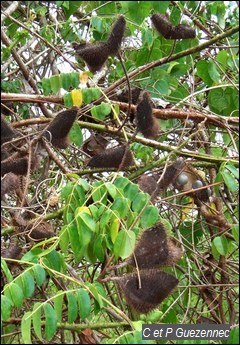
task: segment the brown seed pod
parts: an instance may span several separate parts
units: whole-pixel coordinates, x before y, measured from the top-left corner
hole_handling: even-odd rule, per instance
[[[69,140],[67,136],[77,116],[78,109],[72,109],[70,110],[66,110],[59,113],[58,114],[51,122],[43,132],[43,136],[47,138],[47,139],[53,143],[51,144],[61,149],[66,149],[69,145]]]
[[[121,165],[121,168],[125,168],[134,164],[133,156],[131,152],[127,146],[124,145],[122,146],[108,149],[94,156],[88,161],[87,166],[91,167],[108,168],[119,168]]]
[[[156,189],[158,187],[156,179],[152,176],[144,174],[138,179],[138,183],[139,187],[142,191],[151,195]]]
[[[13,159],[6,160],[1,162],[1,176],[2,176],[7,173],[11,172],[17,175],[24,175],[27,173],[28,165],[28,158],[26,157],[21,157],[23,158],[19,158],[12,160]]]
[[[1,161],[2,161],[9,157],[9,152],[8,154],[7,150],[3,149],[1,149]]]
[[[146,270],[140,271],[140,276],[141,288],[139,288],[139,278],[137,273],[128,274],[122,277],[114,277],[113,280],[116,280],[124,294],[125,297],[128,304],[139,313],[147,313],[156,308],[172,291],[178,284],[178,280],[173,276],[169,274],[155,269],[150,270]]]
[[[72,45],[76,52],[86,63],[89,69],[92,73],[94,73],[102,68],[109,55],[111,55],[111,52],[109,47],[107,43],[101,42],[95,44],[87,43],[83,43],[79,44],[73,43]]]
[[[18,246],[18,245],[14,243],[10,243],[9,247],[2,250],[1,256],[4,258],[14,259],[16,260],[21,258],[22,250],[22,248]]]
[[[189,26],[189,25],[184,24],[180,24],[178,25],[172,29],[170,37],[172,39],[191,39],[196,37],[196,33],[195,29]]]
[[[111,55],[116,55],[118,52],[121,46],[122,41],[126,25],[126,21],[123,15],[120,15],[116,21],[113,25],[111,32],[107,41],[107,44],[109,48],[110,54]]]
[[[52,227],[51,224],[48,223],[44,221],[43,221],[36,225],[34,223],[28,224],[25,230],[29,231],[28,236],[31,240],[38,241],[39,241],[53,237],[55,235]]]
[[[158,135],[159,131],[159,126],[157,121],[152,112],[152,105],[151,100],[147,91],[142,91],[139,97],[138,103],[136,109],[136,114],[137,130],[143,134],[145,138],[153,138]]]
[[[162,14],[157,13],[152,15],[151,19],[154,26],[159,33],[161,33],[164,38],[169,39],[171,35],[172,29],[173,27],[171,23],[166,16]]]
[[[174,182],[174,181],[183,170],[186,165],[186,164],[184,160],[185,159],[179,158],[172,164],[167,167],[164,173],[159,182],[159,189],[161,190],[165,190],[168,186]]]
[[[5,194],[8,194],[14,191],[19,188],[21,184],[20,180],[20,176],[17,175],[10,172],[10,173],[5,174],[1,179],[1,199],[3,199]]]
[[[17,136],[18,136],[18,132],[6,121],[2,115],[1,116],[1,145],[6,142],[10,141]]]
[[[92,134],[88,139],[84,141],[84,143],[82,147],[82,150],[90,156],[92,157],[93,156],[100,153],[100,152],[104,151],[108,143],[108,141],[102,136],[98,134]]]
[[[195,29],[186,24],[180,24],[175,27],[174,27],[165,15],[156,13],[158,14],[154,14],[151,18],[153,24],[157,31],[162,34],[164,38],[169,39],[191,39],[196,37],[196,33]]]
[[[206,183],[201,177],[195,169],[189,164],[185,164],[179,172],[173,181],[173,184],[176,189],[182,192],[186,192],[192,189],[196,189],[206,185]],[[208,188],[191,193],[191,195],[194,199],[195,202],[199,201],[198,200],[206,202],[209,201],[210,191]],[[182,179],[186,179],[186,183],[181,183],[181,177]]]
[[[182,254],[180,250],[175,246],[171,240],[167,238],[166,231],[163,224],[159,223],[158,225],[152,228],[148,229],[143,232],[137,245],[134,251],[134,255],[131,255],[127,262],[130,266],[136,266],[136,262],[139,269],[152,268],[165,266],[169,266],[173,264],[178,261]]]

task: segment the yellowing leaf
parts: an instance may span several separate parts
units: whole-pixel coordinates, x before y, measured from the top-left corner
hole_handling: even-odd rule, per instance
[[[191,199],[191,203],[188,204],[182,211],[182,216],[181,218],[183,222],[187,217],[190,212],[190,210],[191,212],[194,206],[194,202],[192,198],[189,199]]]
[[[112,242],[114,243],[116,239],[119,229],[120,225],[120,220],[117,218],[115,218],[112,223],[110,227],[110,234]]]
[[[81,90],[73,89],[71,92],[72,99],[74,107],[75,106],[76,106],[80,107],[82,104],[83,99],[82,98],[82,94]]]
[[[90,215],[91,215],[91,213],[88,207],[84,206],[82,207],[78,207],[75,211],[75,215],[79,215],[77,214],[84,212]]]
[[[88,76],[87,72],[84,72],[80,73],[80,83],[84,85],[86,85],[88,81]]]

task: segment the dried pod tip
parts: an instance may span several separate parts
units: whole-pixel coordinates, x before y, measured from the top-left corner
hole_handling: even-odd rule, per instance
[[[111,32],[107,41],[107,44],[109,48],[110,54],[113,55],[117,54],[121,46],[122,41],[126,25],[126,21],[123,15],[120,15],[114,24],[112,28]]]
[[[156,308],[172,291],[178,284],[178,280],[173,276],[167,273],[157,270],[144,270],[140,272],[140,276],[141,288],[139,288],[139,278],[137,273],[129,274],[123,277],[117,279],[119,285],[125,296],[127,303],[132,307],[139,313],[147,313]]]
[[[124,144],[123,146],[108,149],[94,156],[88,161],[87,166],[91,167],[108,168],[125,168],[134,164],[133,157],[131,152],[128,147],[127,148]]]
[[[76,120],[78,109],[72,109],[70,110],[66,110],[59,113],[58,114],[47,127],[45,131],[43,132],[43,136],[47,138],[50,142],[51,141],[54,146],[64,149],[68,147],[70,142],[67,136],[75,120]]]

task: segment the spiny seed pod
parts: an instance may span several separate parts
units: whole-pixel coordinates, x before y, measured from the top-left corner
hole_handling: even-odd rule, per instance
[[[20,177],[17,175],[10,172],[11,173],[4,174],[6,175],[1,178],[1,199],[4,199],[5,194],[8,194],[14,191],[20,187]]]
[[[143,134],[145,138],[153,138],[158,135],[159,131],[159,126],[157,121],[152,112],[152,106],[151,101],[149,95],[147,91],[143,91],[140,95],[136,109],[136,114],[137,130]]]
[[[75,120],[77,115],[78,109],[73,109],[69,110],[66,110],[59,113],[58,114],[47,127],[44,131],[43,136],[47,138],[50,142],[51,140],[52,145],[57,147],[61,149],[66,149],[69,145],[69,140],[67,136]]]
[[[123,146],[108,149],[98,154],[93,157],[88,161],[87,166],[91,167],[108,168],[125,168],[134,164],[134,162],[133,157],[131,152],[127,146],[123,145]]]
[[[173,27],[171,23],[165,15],[156,13],[152,15],[151,19],[154,26],[159,33],[161,33],[164,38],[169,39],[171,35],[172,29]]]
[[[147,313],[156,308],[172,291],[178,284],[178,280],[173,276],[167,273],[154,269],[156,270],[146,270],[140,271],[140,276],[141,288],[139,288],[139,278],[137,273],[128,274],[122,277],[113,277],[112,279],[117,281],[125,297],[128,304],[139,313]]]
[[[196,37],[196,33],[195,29],[186,24],[180,24],[173,28],[170,37],[172,39],[191,39]]]
[[[2,176],[7,173],[11,172],[17,175],[24,175],[27,173],[28,167],[28,157],[23,157],[21,158],[20,158],[12,160],[11,159],[7,160],[1,162],[1,176]]]
[[[151,18],[153,24],[157,31],[162,34],[164,38],[169,39],[191,39],[196,37],[196,33],[195,29],[186,24],[180,24],[175,27],[174,27],[165,15],[161,14],[154,14]]]
[[[1,116],[1,145],[6,142],[11,141],[11,139],[12,139],[18,135],[18,132],[14,129],[12,127],[4,118],[5,117]]]
[[[16,259],[14,260],[20,259],[22,252],[22,248],[17,245],[18,244],[10,243],[9,247],[3,249],[1,254],[3,258]]]
[[[123,15],[120,15],[114,24],[112,28],[111,32],[107,41],[107,45],[108,45],[110,51],[110,55],[116,55],[118,52],[121,46],[122,41],[126,25],[126,21]]]
[[[3,149],[1,149],[1,161],[2,161],[9,157],[9,152],[8,154],[7,150]]]
[[[156,179],[152,176],[151,176],[144,174],[138,179],[138,183],[139,187],[142,191],[151,195],[156,189],[158,187]]]
[[[92,157],[93,156],[100,153],[100,152],[104,151],[108,143],[108,141],[103,137],[99,134],[92,134],[84,143],[82,147],[82,150],[90,156]]]
[[[76,52],[86,63],[90,71],[93,73],[101,69],[107,59],[110,54],[111,56],[111,51],[108,44],[103,42],[100,42],[95,44],[85,43],[78,44],[74,43],[72,45]]]
[[[162,223],[152,228],[148,229],[143,232],[137,245],[134,251],[134,255],[131,255],[127,261],[129,265],[134,266],[137,264],[139,269],[152,268],[172,265],[181,257],[181,253],[180,249],[177,255],[178,248],[174,246],[173,242],[167,238],[166,231]]]

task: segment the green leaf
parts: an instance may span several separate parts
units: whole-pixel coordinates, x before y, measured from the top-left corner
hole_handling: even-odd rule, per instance
[[[104,120],[106,116],[110,114],[112,110],[111,105],[111,104],[103,102],[99,105],[97,105],[91,108],[91,113],[93,117],[94,118],[100,120]]]
[[[45,323],[45,337],[47,341],[51,340],[53,336],[54,336],[57,329],[57,320],[56,313],[52,306],[48,303],[47,303],[45,304],[44,305]]]
[[[121,218],[125,218],[129,212],[130,211],[129,202],[127,198],[117,198],[112,205],[111,208],[113,211],[117,211],[119,215]]]
[[[73,102],[71,93],[66,93],[66,95],[65,93],[63,97],[64,101],[64,105],[67,107],[69,107],[69,108],[73,106]]]
[[[33,266],[32,270],[33,270],[34,275],[37,285],[41,286],[45,281],[46,277],[46,273],[44,269],[38,264],[35,264],[37,265]]]
[[[76,319],[78,315],[78,310],[77,299],[75,295],[73,293],[69,292],[67,293],[68,307],[68,321],[70,324],[74,322]]]
[[[116,218],[112,220],[112,222],[110,226],[110,234],[112,242],[115,243],[115,241],[117,237],[118,231],[119,233],[120,224],[120,220],[117,218]]]
[[[55,75],[51,77],[50,80],[51,88],[54,94],[58,93],[59,89],[60,91],[61,85],[60,77],[59,75]]]
[[[119,177],[115,180],[114,184],[116,187],[123,190],[127,185],[131,183],[130,180],[124,177]]]
[[[80,83],[80,73],[78,72],[72,72],[70,78],[71,76],[71,84],[73,88],[78,88],[78,87]]]
[[[42,340],[42,334],[41,323],[42,307],[42,303],[38,302],[34,304],[33,309],[32,318],[33,328],[35,333],[39,340]]]
[[[57,320],[58,322],[62,322],[62,314],[63,304],[64,294],[61,290],[57,292],[55,297],[54,298],[54,309],[56,313]]]
[[[139,193],[139,189],[138,185],[131,183],[129,183],[124,189],[124,195],[129,199],[132,201],[134,200],[134,199],[138,194]]]
[[[81,250],[82,246],[79,239],[79,236],[77,227],[73,224],[69,224],[68,227],[68,233],[71,245],[72,251],[73,249],[74,256],[76,261],[80,261],[83,255]]]
[[[92,293],[94,297],[96,302],[97,302],[100,309],[102,309],[104,307],[104,303],[102,299],[101,294],[99,294],[98,290],[95,285],[91,284],[89,284],[89,289]]]
[[[4,293],[4,295],[10,299],[15,307],[19,308],[23,305],[23,301],[24,297],[23,292],[20,286],[17,284],[13,282],[11,282],[5,286]]]
[[[13,279],[12,275],[5,260],[2,257],[1,260],[1,269],[3,273],[4,273],[7,280],[7,282],[11,282]]]
[[[71,142],[73,142],[76,146],[80,147],[82,145],[83,141],[83,137],[81,128],[79,124],[78,123],[74,123],[74,124],[71,129],[69,135]]]
[[[33,276],[28,272],[24,272],[20,277],[20,286],[22,287],[23,293],[25,298],[28,298],[32,296],[35,290],[35,285]],[[17,279],[16,282],[18,283]]]
[[[226,170],[225,170],[221,172],[222,177],[224,181],[230,192],[234,192],[237,191],[238,187],[238,183],[234,177],[233,177],[231,173]]]
[[[116,189],[115,185],[114,185],[110,182],[106,182],[105,185],[106,188],[113,199],[115,199],[118,193],[117,189]]]
[[[59,245],[63,253],[66,254],[68,249],[69,241],[69,237],[67,229],[68,227],[69,226],[65,225],[61,228],[59,235]]]
[[[96,230],[96,223],[94,219],[93,220],[92,216],[85,212],[82,212],[78,214],[78,216],[82,221],[85,227],[86,227],[93,232],[97,231]]]
[[[32,344],[31,337],[31,316],[30,318],[31,312],[26,312],[23,316],[21,322],[21,329],[22,339],[24,344]]]
[[[82,321],[83,320],[87,318],[91,311],[91,301],[88,293],[85,289],[81,288],[80,288],[77,293],[78,299],[79,310]]]
[[[216,249],[220,255],[225,256],[227,255],[228,251],[228,242],[225,236],[221,235],[223,236],[218,236],[214,238],[212,242],[212,246],[215,246]]]
[[[209,75],[211,78],[213,82],[217,82],[218,84],[220,77],[220,75],[217,68],[216,64],[212,61],[210,61],[208,65],[208,71]]]
[[[95,241],[94,242],[94,253],[100,262],[103,262],[105,258],[104,246],[103,245],[102,240],[102,236],[99,235]]]
[[[232,228],[232,234],[234,238],[237,243],[239,242],[239,225],[235,224],[237,225],[233,225]]]
[[[134,249],[136,241],[136,236],[134,232],[132,231],[126,232],[128,231],[121,230],[118,234],[116,240],[114,244],[114,254],[116,258],[120,257],[123,259],[124,259],[131,255]]]
[[[211,76],[210,77],[208,68],[209,64],[208,62],[204,60],[201,60],[196,63],[197,70],[197,74],[204,82],[205,83],[209,86],[211,86],[213,83]]]
[[[238,170],[235,166],[226,164],[225,167],[225,169],[228,169],[234,176],[234,177],[238,179],[239,177],[239,168]]]
[[[61,84],[63,89],[67,91],[68,91],[71,86],[72,86],[72,82],[71,77],[72,73],[62,73],[60,76]]]
[[[88,104],[95,100],[97,100],[101,95],[101,90],[98,88],[84,88],[86,89],[82,89],[82,94],[84,103]]]
[[[148,205],[144,210],[142,214],[140,219],[141,225],[143,228],[147,228],[152,226],[156,224],[159,219],[159,214],[158,210],[155,206],[151,205]]]
[[[150,198],[149,194],[148,194],[141,192],[139,193],[138,193],[136,197],[135,197],[133,201],[132,206],[133,211],[139,213],[143,208],[149,200]]]
[[[47,96],[51,94],[52,90],[51,85],[50,78],[45,78],[42,80],[42,84],[43,92],[44,96]]]
[[[1,315],[2,321],[8,320],[10,318],[11,314],[12,301],[6,296],[5,295],[1,295]]]

